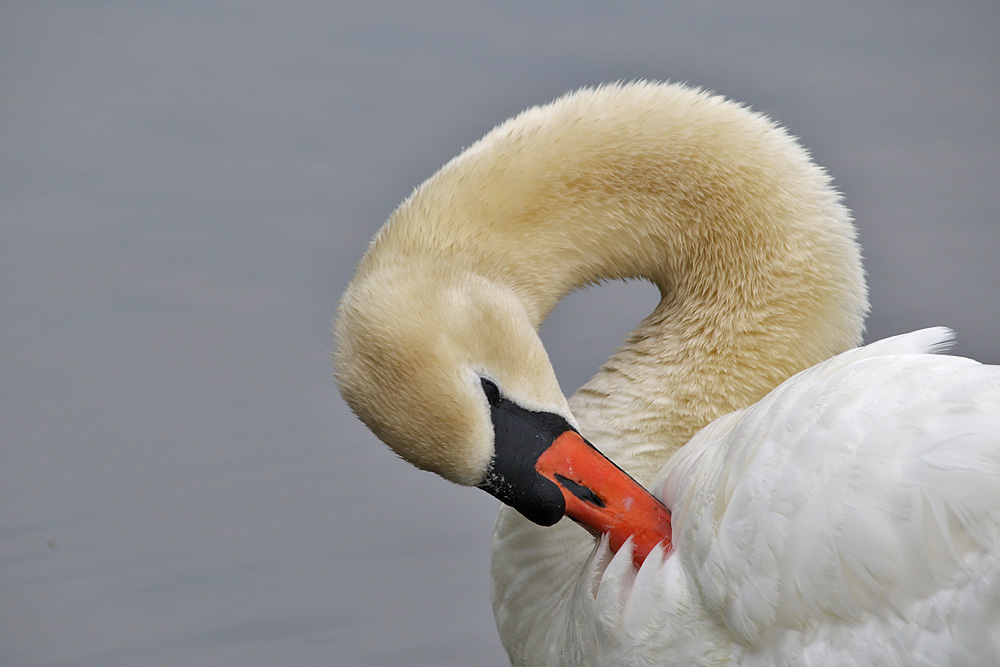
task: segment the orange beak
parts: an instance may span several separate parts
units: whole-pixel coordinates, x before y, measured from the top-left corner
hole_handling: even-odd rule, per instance
[[[537,472],[557,485],[562,492],[565,502],[565,514],[582,525],[597,538],[607,533],[612,551],[617,552],[629,537],[633,537],[633,560],[637,568],[655,546],[662,543],[666,552],[671,546],[671,512],[635,480],[608,459],[575,431],[567,430],[553,440],[551,444],[539,457],[535,466]]]
[[[494,383],[484,378],[482,383],[494,429],[494,455],[479,486],[538,525],[551,526],[567,515],[597,537],[608,534],[610,547],[617,552],[629,538],[633,539],[633,561],[638,567],[657,544],[663,544],[666,552],[671,546],[671,512],[642,486],[590,444],[559,414],[529,410],[506,398]]]

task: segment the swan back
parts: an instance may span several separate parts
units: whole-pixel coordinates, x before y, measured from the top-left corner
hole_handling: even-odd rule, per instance
[[[576,590],[574,606],[590,615],[606,652],[596,664],[613,664],[629,655],[629,664],[660,665],[665,654],[680,664],[766,664],[771,665],[882,664],[957,665],[997,664],[999,656],[1000,592],[1000,455],[996,427],[1000,404],[1000,368],[940,354],[952,335],[940,327],[899,336],[845,353],[794,376],[753,406],[721,417],[702,430],[667,464],[653,489],[674,509],[674,552],[667,558],[650,556],[637,574],[626,559],[598,550]]]

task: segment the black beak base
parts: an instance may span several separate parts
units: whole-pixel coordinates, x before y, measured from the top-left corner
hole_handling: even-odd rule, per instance
[[[495,385],[487,386],[488,380],[483,381],[490,404],[491,418],[494,428],[494,456],[487,471],[486,479],[478,486],[515,509],[532,522],[544,526],[552,526],[564,516],[566,508],[563,493],[557,485],[537,472],[536,465],[539,457],[560,434],[572,428],[565,419],[553,413],[535,412],[525,409],[496,392]]]

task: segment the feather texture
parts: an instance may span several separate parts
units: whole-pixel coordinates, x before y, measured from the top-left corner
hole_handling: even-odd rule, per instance
[[[698,433],[667,466],[654,488],[673,511],[673,552],[663,561],[650,558],[631,583],[621,552],[613,559],[598,587],[595,617],[602,628],[607,664],[663,664],[662,655],[679,664],[865,664],[988,665],[1000,663],[1000,444],[996,428],[1000,407],[1000,369],[966,359],[928,354],[946,345],[951,332],[930,328],[850,351],[792,377],[753,406],[722,417]]]

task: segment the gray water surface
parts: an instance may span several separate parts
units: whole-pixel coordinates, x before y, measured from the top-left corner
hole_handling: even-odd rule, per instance
[[[399,201],[450,157],[508,115],[582,85],[641,77],[688,81],[740,99],[787,125],[834,175],[858,221],[873,295],[868,339],[941,323],[957,329],[959,353],[1000,363],[1000,6],[996,2],[834,3],[736,2],[539,3],[197,2],[116,3],[81,0],[73,3],[5,2],[0,9],[0,641],[0,664],[13,667],[349,665],[502,665],[505,661],[489,610],[488,551],[496,502],[479,491],[454,487],[395,459],[348,413],[331,378],[329,329],[339,296],[368,240]],[[614,285],[570,297],[542,330],[566,390],[579,386],[656,300],[652,287]]]

